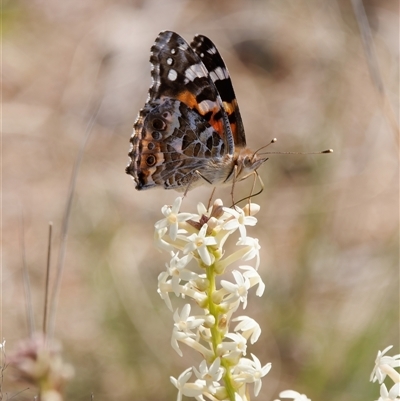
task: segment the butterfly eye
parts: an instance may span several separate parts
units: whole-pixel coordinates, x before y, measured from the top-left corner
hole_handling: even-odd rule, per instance
[[[246,155],[243,161],[243,165],[247,168],[251,167],[252,163],[252,161],[249,156]]]
[[[158,118],[155,118],[152,122],[153,128],[157,130],[164,130],[166,127],[166,123],[162,120]]]
[[[156,159],[154,155],[149,155],[146,159],[146,164],[150,167],[154,166],[156,163]]]

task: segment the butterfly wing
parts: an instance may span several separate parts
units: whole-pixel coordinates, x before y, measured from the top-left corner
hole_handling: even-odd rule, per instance
[[[168,99],[151,109],[141,121],[140,135],[134,135],[131,140],[133,148],[129,154],[131,161],[126,170],[135,180],[139,190],[151,188],[157,186],[162,186],[166,189],[174,189],[183,191],[189,186],[194,187],[207,181],[211,183],[225,180],[228,168],[224,163],[224,143],[217,132],[195,111],[179,100]]]
[[[223,107],[228,116],[229,121],[234,141],[236,147],[246,147],[246,141],[244,129],[238,105],[231,80],[227,69],[223,60],[216,47],[210,39],[202,35],[196,35],[190,45],[199,57],[209,73],[210,77],[213,81],[222,100]]]
[[[225,143],[225,149],[228,154],[234,154],[234,143],[228,117],[223,107],[221,98],[215,85],[202,61],[185,40],[175,32],[165,31],[160,33],[151,49],[150,62],[152,66],[151,74],[153,82],[149,92],[149,101],[162,101],[166,98],[176,99],[184,103],[190,108],[197,111],[218,133]]]
[[[235,146],[228,115],[225,110],[217,88],[200,58],[180,35],[170,31],[165,31],[160,33],[151,49],[150,59],[152,82],[147,100],[134,125],[134,132],[131,138],[131,150],[129,154],[131,161],[125,171],[135,179],[137,190],[160,186],[169,189],[185,190],[190,182],[191,187],[206,182],[214,184],[224,182],[233,172],[233,158]]]

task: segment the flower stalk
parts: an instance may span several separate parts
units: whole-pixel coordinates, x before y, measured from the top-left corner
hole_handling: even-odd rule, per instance
[[[171,344],[177,353],[182,356],[180,344],[185,344],[200,353],[202,357],[199,368],[191,367],[185,370],[177,379],[171,376],[171,381],[178,389],[178,401],[183,395],[201,400],[215,400],[246,401],[250,400],[248,384],[254,383],[254,396],[258,395],[261,388],[261,379],[270,371],[271,363],[263,366],[253,354],[252,359],[246,358],[247,342],[249,338],[252,344],[257,340],[261,332],[259,325],[251,318],[242,315],[232,320],[233,314],[241,307],[246,309],[248,292],[253,286],[257,286],[256,296],[261,296],[265,287],[257,271],[259,264],[259,247],[258,240],[247,236],[246,227],[255,225],[258,221],[254,216],[260,209],[258,205],[251,204],[242,209],[237,206],[233,209],[224,207],[222,201],[217,199],[208,210],[201,202],[197,208],[197,213],[181,213],[182,198],[178,197],[172,206],[163,206],[162,211],[164,218],[155,224],[155,244],[159,249],[170,252],[171,257],[170,262],[166,264],[166,271],[160,274],[158,280],[158,292],[170,310],[173,311],[170,293],[193,301],[174,313],[174,325]],[[232,253],[225,252],[224,243],[236,233],[240,234],[236,243],[237,249]],[[228,269],[233,263],[255,260],[255,266],[242,265],[229,273]],[[191,315],[192,304],[198,307],[203,311],[195,315]],[[194,372],[197,379],[190,384],[189,380]],[[235,321],[239,322],[230,333],[231,323]],[[232,275],[234,280],[228,280]]]

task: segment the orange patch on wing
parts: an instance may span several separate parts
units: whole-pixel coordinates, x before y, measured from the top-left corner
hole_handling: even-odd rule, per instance
[[[210,123],[215,130],[219,135],[222,138],[224,138],[225,132],[223,122],[221,119],[216,121],[212,119],[212,123],[210,120]]]
[[[233,103],[223,102],[224,111],[225,110],[228,115],[229,115],[235,112],[237,107],[237,105],[236,101],[231,102]]]
[[[195,95],[188,91],[183,91],[178,94],[177,99],[178,100],[185,104],[192,109],[197,108],[197,103]]]
[[[198,103],[195,96],[191,92],[187,91],[182,91],[177,95],[176,99],[180,101],[190,108],[195,109],[201,114],[201,111],[199,110]],[[220,107],[214,107],[212,110],[212,115],[209,121],[208,121],[222,139],[224,137],[225,133],[224,127],[222,119],[214,120],[214,116],[220,111]]]

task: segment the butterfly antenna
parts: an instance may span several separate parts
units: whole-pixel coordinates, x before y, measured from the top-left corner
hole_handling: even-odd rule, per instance
[[[260,151],[261,150],[266,148],[272,144],[276,142],[277,142],[277,138],[273,138],[268,144],[261,147],[254,152],[252,157],[251,160],[255,159],[254,158]]]
[[[303,155],[318,154],[322,154],[333,153],[333,149],[328,149],[326,150],[314,152],[276,152],[267,152],[259,153],[260,155],[269,154],[292,154]]]

